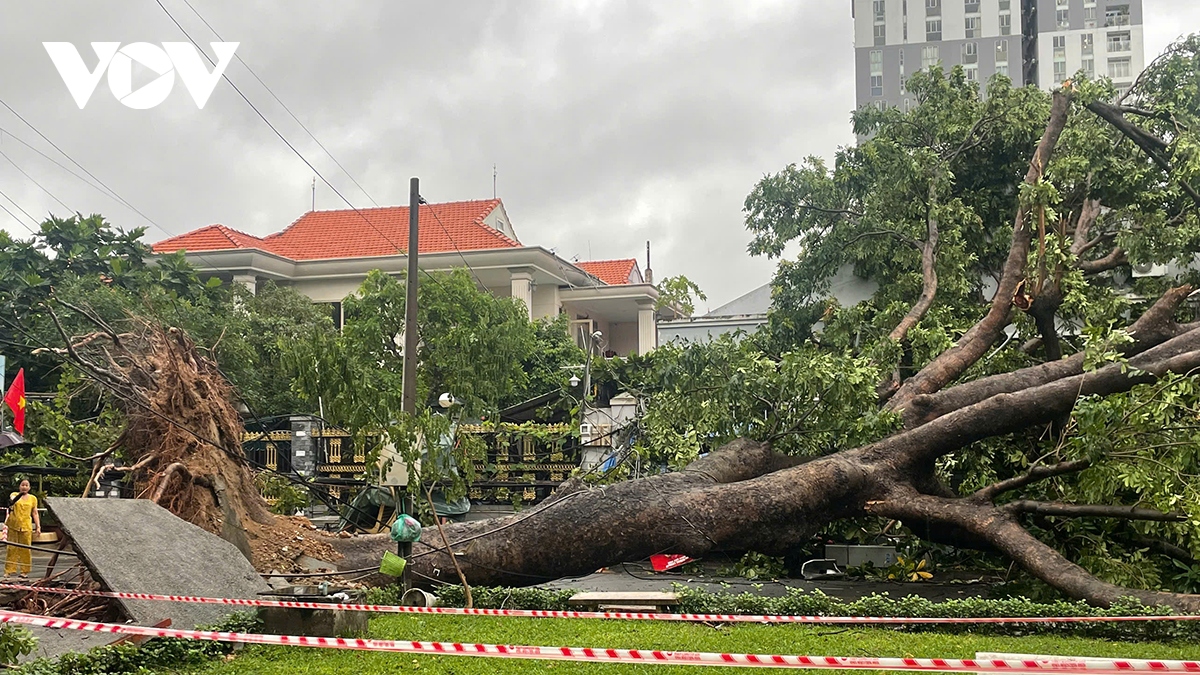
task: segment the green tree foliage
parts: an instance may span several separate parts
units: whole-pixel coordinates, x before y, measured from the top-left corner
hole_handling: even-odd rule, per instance
[[[1120,330],[1172,284],[1200,281],[1193,262],[1200,251],[1200,137],[1200,35],[1178,41],[1148,68],[1130,94],[1118,100],[1110,81],[1072,80],[1074,99],[1068,122],[1045,174],[1023,182],[1049,110],[1050,95],[1033,87],[1017,89],[1000,75],[987,84],[986,96],[956,68],[947,74],[936,68],[913,75],[905,85],[918,104],[909,111],[864,107],[852,116],[861,143],[839,150],[831,166],[817,157],[762,178],[745,201],[751,253],[780,259],[769,326],[744,346],[748,361],[775,364],[786,387],[771,390],[767,400],[803,400],[827,378],[874,372],[842,383],[847,394],[831,400],[830,418],[869,420],[876,403],[864,384],[891,371],[907,377],[945,350],[986,313],[1012,237],[1014,215],[1023,207],[1033,238],[1016,304],[1013,329],[964,375],[967,380],[1052,358],[1045,338],[1061,338],[1063,353],[1085,351],[1089,367],[1121,359],[1118,348],[1129,339]],[[1130,504],[1187,514],[1177,523],[1096,519],[1035,519],[1034,530],[1101,577],[1136,588],[1200,589],[1200,518],[1196,418],[1200,411],[1195,375],[1170,377],[1116,396],[1084,398],[1061,424],[982,442],[940,460],[942,478],[962,494],[1022,473],[1032,465],[1087,458],[1092,468],[1039,483],[1024,494],[1032,499],[1095,504]],[[647,415],[662,414],[679,437],[716,415],[706,410],[715,395],[750,401],[763,384],[727,396],[720,385],[738,386],[740,371],[722,365],[732,346],[720,341],[706,348],[690,347],[675,357],[681,365],[703,353],[725,377],[687,384],[691,403],[675,402]],[[929,286],[921,256],[936,225],[933,261],[937,284],[933,301],[901,337],[893,331],[914,309]],[[849,270],[874,289],[869,298],[847,307],[830,298]],[[782,376],[790,359],[819,370],[817,352],[835,366],[808,384]],[[1130,266],[1138,262],[1174,264],[1167,277],[1134,278]],[[772,412],[738,410],[737,416],[751,436],[771,419]],[[870,422],[858,431],[860,440],[887,429]],[[791,447],[792,452],[828,452],[836,443],[817,448]],[[1039,305],[1051,321],[1037,324]],[[702,431],[723,427],[709,421]],[[1195,318],[1187,308],[1178,319]]]
[[[695,300],[704,301],[707,297],[698,285],[683,275],[665,278],[656,286],[659,296],[656,309],[671,308],[678,308],[686,315],[692,315],[695,310]]]
[[[524,387],[516,387],[507,395],[501,398],[501,408],[520,403],[541,395],[562,390],[570,374],[563,367],[584,364],[585,354],[569,334],[569,315],[561,314],[553,319],[543,318],[534,323],[533,347],[522,358],[522,369],[526,377]],[[571,405],[570,397],[563,397],[557,402],[542,409],[541,413],[546,415],[564,411]]]
[[[816,456],[847,449],[875,439],[895,428],[895,417],[876,407],[873,393],[881,372],[865,358],[834,354],[814,348],[796,349],[777,358],[764,354],[754,341],[726,334],[707,344],[667,343],[645,356],[608,362],[606,375],[645,400],[646,413],[639,421],[638,449],[650,460],[681,468],[699,455],[741,436],[774,443],[774,448],[792,455]]]
[[[517,299],[495,297],[478,287],[464,270],[423,278],[418,287],[418,314],[419,336],[417,397],[418,407],[433,408],[441,394],[448,392],[461,402],[465,413],[471,416],[494,410],[516,390],[525,390],[529,379],[521,365],[535,346],[535,328]],[[312,407],[321,396],[329,420],[356,428],[385,428],[398,418],[401,406],[406,295],[403,281],[374,270],[356,293],[345,299],[346,324],[339,334],[316,332],[285,346],[296,390]]]
[[[80,336],[107,329],[119,332],[138,329],[144,319],[184,329],[221,364],[242,399],[260,416],[298,412],[299,402],[291,392],[289,376],[281,364],[278,339],[319,331],[332,332],[332,323],[320,308],[291,290],[267,284],[256,297],[238,285],[222,285],[219,279],[202,280],[181,254],[154,256],[142,239],[144,230],[121,231],[95,215],[47,219],[31,240],[16,240],[0,232],[0,340],[7,358],[10,381],[17,368],[25,367],[28,392],[54,392],[52,400],[30,400],[26,436],[34,447],[11,450],[6,456],[7,461],[43,465],[79,465],[63,456],[88,457],[109,449],[124,422],[104,391],[96,388],[84,373],[63,364],[45,348],[62,348],[66,336]],[[59,494],[79,492],[82,480],[51,479],[47,489]]]

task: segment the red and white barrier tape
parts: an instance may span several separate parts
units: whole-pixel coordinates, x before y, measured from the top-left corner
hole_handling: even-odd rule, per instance
[[[79,621],[0,611],[0,621],[56,629],[63,629],[167,638],[176,638],[265,645],[294,646],[350,650],[504,658],[594,662],[785,668],[1001,673],[1081,672],[1103,674],[1138,672],[1173,673],[1200,673],[1200,661],[1095,659],[1079,662],[1066,662],[1047,659],[1032,660],[1010,659],[945,659],[869,657],[838,657],[585,648],[497,645],[274,635],[186,630]]]
[[[230,598],[221,598],[81,590],[0,583],[0,589],[100,597],[120,599],[226,605],[242,607],[267,607],[301,609],[322,609],[384,613],[431,614],[542,618],[681,621],[686,622],[739,623],[852,624],[954,624],[1033,623],[1130,622],[1163,621],[1198,621],[1200,615],[1177,615],[1090,617],[910,617],[831,616],[670,613],[613,612],[425,607]]]

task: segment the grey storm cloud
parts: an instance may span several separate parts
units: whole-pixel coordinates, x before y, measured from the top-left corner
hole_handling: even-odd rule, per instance
[[[655,276],[685,274],[703,287],[713,307],[770,280],[774,262],[749,256],[740,207],[759,177],[812,154],[826,156],[853,140],[848,123],[854,93],[851,16],[845,0],[568,1],[216,2],[160,0],[166,9],[202,46],[219,38],[240,43],[237,53],[370,194],[361,192],[240,62],[233,62],[226,73],[290,143],[355,206],[406,204],[409,176],[420,176],[423,195],[431,202],[491,197],[493,164],[498,170],[497,190],[523,242],[554,248],[565,258],[644,257],[645,241],[653,241]],[[46,1],[9,7],[0,30],[0,98],[134,208],[71,176],[17,141],[21,139],[81,173],[6,109],[0,108],[1,190],[32,217],[0,199],[26,226],[50,212],[101,213],[123,228],[145,226],[152,241],[215,222],[260,235],[281,229],[310,208],[313,173],[226,82],[219,83],[204,109],[198,110],[179,82],[165,103],[149,110],[130,110],[114,99],[103,80],[84,110],[77,109],[41,42],[72,41],[90,66],[95,62],[88,41],[182,41],[187,39],[156,0],[128,3]],[[1148,57],[1180,33],[1200,29],[1200,10],[1192,0],[1146,0]],[[346,208],[341,199],[318,180],[317,208]],[[0,226],[19,237],[28,231],[0,211]]]

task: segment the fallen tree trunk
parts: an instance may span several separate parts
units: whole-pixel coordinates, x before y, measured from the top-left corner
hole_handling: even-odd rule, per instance
[[[471,584],[528,585],[670,551],[699,557],[714,551],[748,549],[774,554],[786,553],[837,519],[874,515],[903,520],[913,532],[940,542],[1001,552],[1047,583],[1072,597],[1106,607],[1125,595],[1187,611],[1200,609],[1200,596],[1123,589],[1096,578],[1032,536],[1018,521],[1023,516],[1175,520],[1178,516],[1118,505],[1061,504],[1020,500],[998,507],[994,500],[1042,480],[1088,469],[1087,460],[1040,466],[964,497],[953,494],[935,475],[936,460],[980,440],[1055,422],[1070,414],[1080,396],[1115,394],[1171,373],[1187,373],[1200,366],[1200,326],[1175,324],[1174,311],[1192,289],[1183,287],[1171,290],[1128,329],[1135,341],[1124,350],[1129,361],[1085,372],[1083,354],[944,389],[989,350],[1009,321],[1014,295],[1022,283],[1031,234],[1025,209],[1019,207],[1006,263],[989,311],[950,348],[901,385],[885,406],[902,414],[906,429],[874,443],[789,467],[764,444],[743,440],[724,446],[679,474],[651,477],[604,487],[572,486],[529,512],[504,518],[446,527],[450,545],[415,544],[411,570],[425,583],[452,582],[453,555]],[[1056,92],[1049,121],[1031,161],[1025,183],[1039,182],[1071,110],[1068,92]],[[344,569],[372,566],[392,544],[384,535],[346,540],[338,546],[345,555]]]
[[[519,515],[446,527],[451,549],[471,584],[524,585],[593,572],[599,568],[668,551],[699,557],[716,551],[752,549],[771,554],[785,554],[837,519],[879,515],[912,522],[914,531],[938,529],[962,534],[955,543],[1004,552],[1035,575],[1071,596],[1105,606],[1126,595],[1190,611],[1200,607],[1200,596],[1129,591],[1098,580],[1028,534],[1017,520],[1022,513],[1176,521],[1178,515],[1104,505],[1078,505],[1017,502],[997,508],[991,500],[1040,480],[1088,468],[1087,461],[1044,467],[966,497],[955,497],[936,482],[934,460],[977,441],[1053,420],[1070,411],[1080,396],[1113,394],[1170,373],[1185,373],[1200,366],[1200,329],[1193,329],[1131,358],[1128,369],[1118,362],[1091,372],[1065,376],[1018,391],[998,394],[872,444],[799,464],[773,454],[765,444],[742,440],[726,445],[682,472],[600,487],[578,488]],[[411,569],[425,582],[453,581],[452,564],[445,546],[416,544]],[[369,566],[394,545],[383,535],[351,539],[339,544],[346,569]]]

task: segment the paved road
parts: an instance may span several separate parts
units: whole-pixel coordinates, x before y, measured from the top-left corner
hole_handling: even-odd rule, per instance
[[[917,595],[938,601],[948,599],[986,596],[989,585],[984,583],[956,583],[933,581],[918,583],[879,582],[854,579],[807,581],[796,579],[785,579],[777,581],[752,582],[740,577],[725,577],[710,575],[689,577],[672,572],[655,573],[647,566],[628,564],[605,569],[601,572],[581,577],[560,579],[540,586],[549,589],[573,589],[583,591],[671,591],[673,584],[682,584],[716,593],[752,593],[768,597],[783,596],[790,587],[806,590],[819,590],[828,595],[844,600],[854,600],[876,593],[887,593],[894,597]]]

